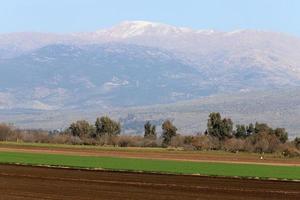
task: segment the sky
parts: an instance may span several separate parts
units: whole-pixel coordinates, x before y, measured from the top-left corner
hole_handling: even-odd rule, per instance
[[[60,33],[94,31],[99,29],[113,26],[123,21],[132,20],[141,20],[159,22],[173,25],[198,29],[213,29],[221,31],[232,31],[238,29],[252,29],[273,31],[289,33],[295,35],[300,36],[300,0],[0,0],[0,33],[33,31],[42,32],[56,32]]]

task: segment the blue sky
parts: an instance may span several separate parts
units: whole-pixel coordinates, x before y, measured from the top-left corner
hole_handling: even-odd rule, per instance
[[[143,20],[159,22],[181,26],[191,27],[197,29],[213,29],[225,31],[229,31],[237,29],[254,29],[284,32],[300,36],[300,0],[0,0],[0,32],[40,31],[43,32],[66,32],[93,31],[105,27],[109,27],[125,20]]]

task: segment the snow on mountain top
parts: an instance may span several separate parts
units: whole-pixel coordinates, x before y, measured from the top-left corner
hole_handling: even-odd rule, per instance
[[[149,26],[155,27],[160,26],[165,26],[164,24],[155,22],[145,21],[135,20],[137,21],[125,21],[120,23],[120,25],[134,26],[138,28],[143,28]]]
[[[155,34],[166,35],[171,33],[175,34],[179,34],[184,33],[193,32],[193,30],[189,28],[177,27],[165,24],[153,22],[145,21],[124,21],[118,25],[111,28],[97,31],[98,34],[107,34],[112,37],[121,38],[128,38],[137,36],[145,34],[148,35],[152,34],[157,35]]]
[[[172,34],[174,35],[179,34],[177,35],[189,33],[195,34],[210,35],[217,33],[218,31],[213,30],[209,29],[197,30],[191,28],[185,27],[179,27],[161,23],[146,21],[125,21],[123,22],[122,22],[118,25],[111,28],[97,31],[98,34],[109,34],[109,37],[110,36],[123,39],[142,35],[144,34],[147,35],[165,35]]]

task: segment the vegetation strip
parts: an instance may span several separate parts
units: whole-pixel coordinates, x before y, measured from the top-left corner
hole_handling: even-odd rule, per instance
[[[11,152],[0,152],[0,163],[16,163],[33,165],[58,166],[95,169],[98,168],[112,170],[120,170],[137,171],[166,173],[183,174],[194,174],[214,176],[245,177],[254,178],[269,179],[300,180],[300,167],[286,166],[273,166],[249,164],[238,164],[218,163],[196,162],[188,162],[165,160],[139,159],[127,158],[100,157],[86,156],[82,156],[47,154],[23,153]]]

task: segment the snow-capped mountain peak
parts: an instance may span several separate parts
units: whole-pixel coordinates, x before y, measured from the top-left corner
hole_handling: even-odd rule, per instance
[[[136,21],[125,21],[120,23],[119,25],[124,26],[133,26],[137,28],[143,28],[151,26],[154,27],[163,26],[167,26],[161,23],[152,22],[148,21],[134,20]]]
[[[189,32],[193,32],[193,30],[189,28],[177,27],[165,24],[153,22],[145,21],[124,21],[118,25],[111,28],[97,31],[98,34],[103,35],[107,35],[111,37],[124,39],[126,38],[130,38],[142,35],[158,35],[177,34],[181,34]]]

